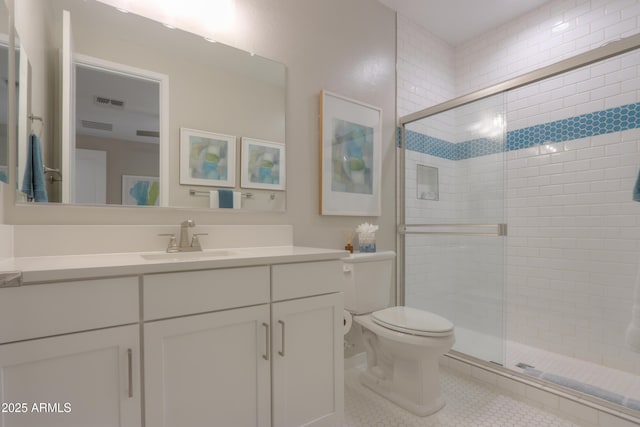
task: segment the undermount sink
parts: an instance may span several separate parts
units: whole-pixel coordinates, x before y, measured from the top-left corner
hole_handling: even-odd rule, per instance
[[[226,250],[206,250],[202,251],[185,252],[161,253],[140,254],[142,258],[148,260],[169,260],[174,261],[203,259],[222,258],[236,256],[237,252]]]

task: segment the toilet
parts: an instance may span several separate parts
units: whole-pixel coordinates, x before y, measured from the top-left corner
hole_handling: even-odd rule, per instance
[[[364,345],[366,350],[367,368],[360,375],[360,383],[403,408],[419,416],[431,415],[441,409],[445,404],[441,394],[439,379],[439,357],[448,351],[454,344],[454,326],[449,320],[429,312],[408,307],[389,307],[392,281],[392,268],[395,255],[393,251],[371,253],[357,253],[343,259],[345,287],[345,309],[352,315],[354,324],[362,327]]]

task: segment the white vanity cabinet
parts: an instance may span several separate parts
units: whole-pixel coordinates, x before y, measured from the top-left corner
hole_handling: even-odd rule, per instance
[[[340,261],[276,265],[272,267],[272,291],[273,365],[272,374],[273,426],[278,427],[296,427],[300,426],[329,427],[341,425],[344,411],[343,317],[342,270]]]
[[[251,267],[244,268],[150,275],[144,277],[145,313],[144,338],[145,360],[146,427],[233,426],[243,427],[258,426],[270,426],[270,373],[269,267]],[[162,320],[154,319],[169,316],[183,316]],[[203,314],[194,313],[220,310]]]
[[[132,427],[141,425],[140,354],[138,295],[138,281],[136,277],[71,282],[0,289],[0,347],[0,401],[2,405],[2,415],[0,423],[2,427],[82,427],[94,425]]]
[[[270,363],[268,359],[269,305],[250,307],[155,322],[145,325],[145,356],[146,426],[235,426],[242,427],[270,425]]]
[[[263,427],[336,426],[341,424],[343,415],[342,286],[340,261],[329,261],[151,275],[144,276],[144,310],[145,410],[147,427],[234,426],[240,427],[259,426]]]
[[[130,261],[111,265],[96,256],[95,267],[89,267],[88,258],[82,258],[77,269],[72,258],[63,260],[64,268],[48,270],[51,261],[43,260],[43,268],[31,267],[22,287],[0,288],[0,405],[0,427],[199,427],[203,426],[260,427],[340,426],[343,418],[343,295],[341,251],[291,247],[252,249],[238,259],[158,262]],[[132,259],[124,255],[114,255],[114,259]],[[95,274],[97,278],[85,279],[85,274]],[[18,261],[12,270],[23,270]]]

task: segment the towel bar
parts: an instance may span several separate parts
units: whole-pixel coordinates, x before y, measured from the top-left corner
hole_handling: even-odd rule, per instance
[[[208,191],[190,189],[188,193],[192,196],[203,196],[207,197],[210,196],[210,192]],[[256,196],[253,193],[249,192],[243,192],[241,197],[248,199],[252,199]],[[277,197],[275,193],[271,193],[270,195],[270,199],[273,200]]]

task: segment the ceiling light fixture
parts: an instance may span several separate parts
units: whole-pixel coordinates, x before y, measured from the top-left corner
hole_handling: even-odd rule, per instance
[[[204,39],[208,42],[213,43],[217,43],[217,40],[214,39],[210,37],[204,37]]]

